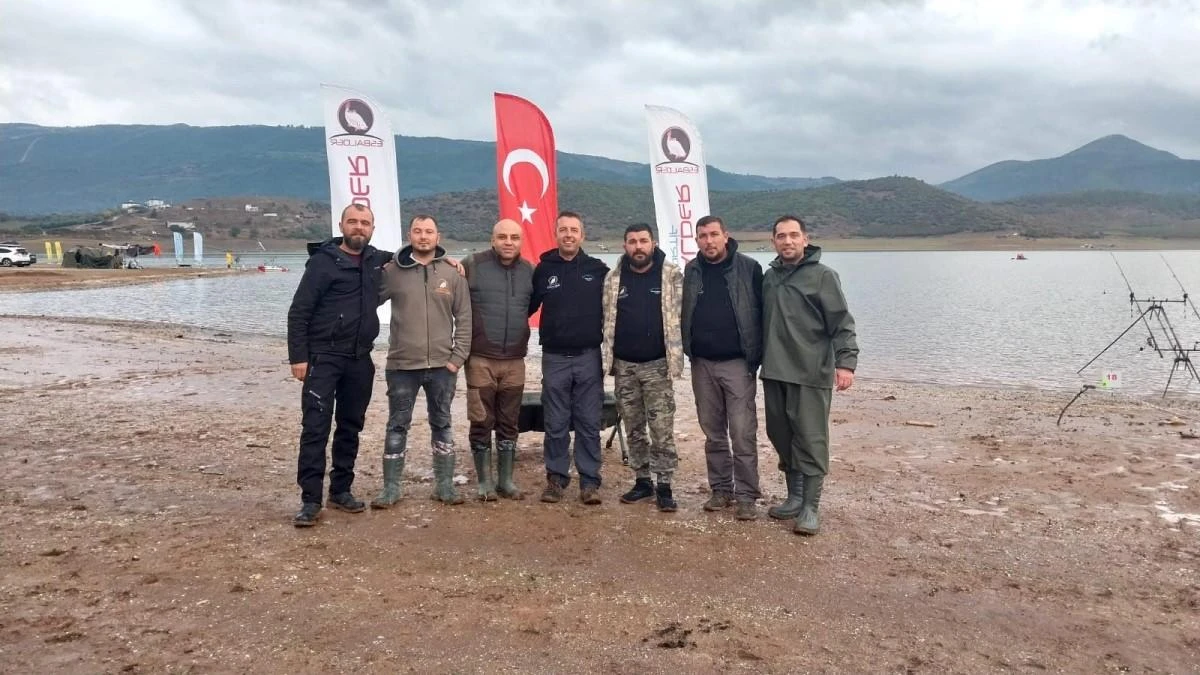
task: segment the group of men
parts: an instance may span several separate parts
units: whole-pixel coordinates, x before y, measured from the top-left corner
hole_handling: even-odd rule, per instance
[[[713,512],[736,506],[736,519],[754,520],[760,493],[757,460],[757,379],[762,379],[768,436],[777,452],[788,490],[786,501],[767,510],[774,519],[794,519],[795,532],[814,535],[820,530],[818,507],[829,462],[828,425],[832,391],[851,387],[858,354],[854,324],[836,273],[822,263],[800,217],[782,216],[772,225],[772,240],[778,257],[766,269],[739,250],[720,217],[706,216],[695,223],[700,254],[680,269],[659,249],[649,224],[630,225],[624,232],[624,254],[614,269],[583,251],[586,230],[579,214],[564,210],[555,221],[557,247],[542,254],[536,267],[521,258],[522,226],[504,219],[493,227],[491,248],[456,262],[446,257],[433,216],[419,215],[410,221],[409,244],[393,255],[369,246],[375,220],[369,208],[353,203],[342,212],[340,236],[314,246],[288,315],[288,350],[293,375],[302,382],[302,425],[297,479],[303,496],[296,527],[315,525],[322,508],[327,441],[334,422],[328,506],[357,513],[367,506],[352,494],[353,470],[375,372],[369,352],[379,332],[378,305],[392,301],[386,375],[389,410],[383,453],[383,488],[370,506],[384,509],[400,501],[408,435],[418,390],[425,390],[435,482],[431,497],[449,505],[465,501],[453,485],[456,455],[450,412],[459,370],[465,370],[470,443],[479,500],[523,499],[513,475],[531,317],[539,311],[546,484],[540,501],[554,503],[564,499],[573,458],[582,503],[601,504],[601,429],[605,374],[613,376],[617,411],[627,434],[634,485],[618,499],[625,504],[653,499],[659,511],[676,511],[672,482],[678,461],[674,437],[674,382],[683,374],[685,354],[690,358],[698,422],[706,437],[705,452],[711,495],[702,508]]]

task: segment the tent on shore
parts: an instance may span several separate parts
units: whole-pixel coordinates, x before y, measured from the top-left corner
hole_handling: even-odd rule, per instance
[[[93,247],[78,246],[64,251],[61,265],[65,268],[106,269],[119,269],[123,267],[123,256],[111,250],[100,247]]]

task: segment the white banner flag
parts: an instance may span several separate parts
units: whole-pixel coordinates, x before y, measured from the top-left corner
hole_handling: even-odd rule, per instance
[[[380,106],[365,96],[349,89],[322,84],[322,91],[330,185],[332,235],[340,236],[339,222],[342,210],[351,203],[359,203],[370,207],[375,217],[375,228],[371,244],[381,250],[395,252],[401,247],[403,227],[401,219],[394,134],[390,123]]]
[[[659,242],[668,259],[682,266],[699,252],[695,236],[695,221],[709,214],[709,198],[706,169],[699,132],[689,119],[679,111],[666,107],[646,105],[651,174]]]
[[[332,235],[341,236],[339,224],[343,209],[351,203],[363,204],[371,209],[375,218],[375,229],[370,243],[378,249],[395,253],[402,247],[404,225],[401,218],[395,139],[390,122],[380,106],[366,96],[345,88],[321,84],[330,185]],[[386,303],[378,309],[381,323],[386,326],[390,318],[390,303]]]

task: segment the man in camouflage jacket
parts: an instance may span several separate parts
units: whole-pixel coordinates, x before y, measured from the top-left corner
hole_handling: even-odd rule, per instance
[[[620,498],[623,503],[632,503],[655,497],[658,508],[663,511],[677,510],[670,484],[678,461],[673,430],[675,408],[673,381],[682,375],[684,361],[680,323],[682,291],[682,271],[657,247],[649,225],[636,223],[625,230],[624,255],[618,265],[605,277],[604,292],[603,360],[605,372],[614,375],[618,410],[628,436],[630,466],[635,470],[635,486]],[[657,478],[657,487],[651,483],[651,473]]]

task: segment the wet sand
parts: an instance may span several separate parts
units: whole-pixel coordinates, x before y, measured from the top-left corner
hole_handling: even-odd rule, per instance
[[[1200,667],[1200,442],[1180,436],[1200,417],[1196,401],[1141,402],[1088,393],[1054,426],[1070,393],[947,387],[871,380],[868,359],[854,391],[834,397],[833,462],[824,497],[822,535],[805,539],[766,517],[748,524],[700,509],[707,496],[702,445],[688,380],[677,382],[678,514],[616,501],[632,480],[615,447],[605,453],[604,504],[587,508],[573,498],[556,505],[541,504],[540,435],[522,434],[517,476],[527,500],[445,506],[430,501],[428,431],[420,403],[415,416],[403,502],[394,509],[353,515],[326,510],[318,527],[299,531],[289,522],[299,497],[294,483],[300,384],[288,377],[282,340],[184,328],[92,321],[0,317],[0,471],[0,662],[11,672],[505,672],[1196,672]],[[362,499],[377,492],[386,403],[381,370],[364,433],[355,490]],[[760,426],[760,468],[767,505],[782,498],[782,479]],[[465,444],[464,396],[454,403],[456,438]],[[459,470],[469,476],[469,457],[460,444]]]
[[[255,272],[257,270],[244,270],[221,268],[159,268],[137,269],[88,269],[64,268],[54,265],[36,265],[26,268],[0,268],[0,292],[23,292],[77,288],[91,288],[156,282],[180,278],[217,276]]]

